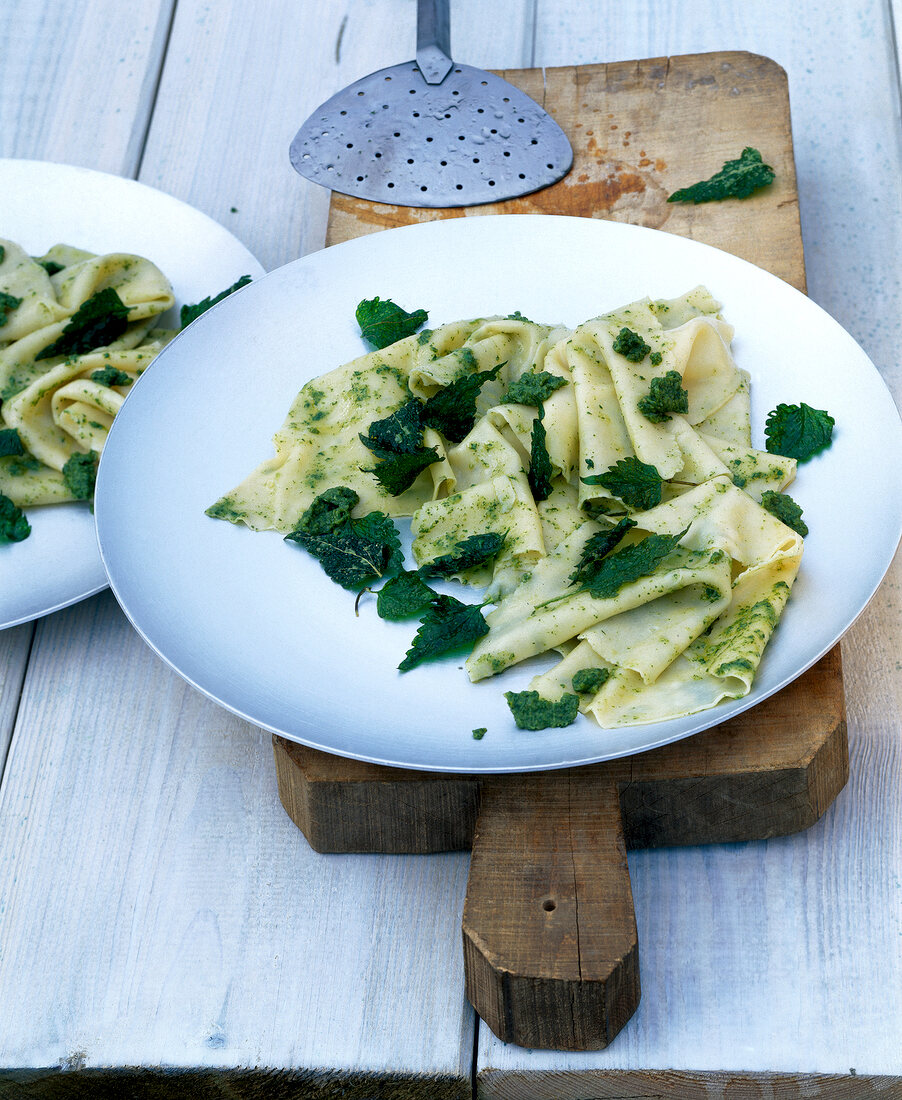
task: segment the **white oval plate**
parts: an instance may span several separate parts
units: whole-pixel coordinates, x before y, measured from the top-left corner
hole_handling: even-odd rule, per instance
[[[690,735],[746,709],[790,682],[830,648],[865,606],[885,573],[902,532],[902,429],[885,384],[862,350],[826,313],[786,283],[729,254],[667,233],[610,222],[568,217],[506,215],[429,222],[367,236],[326,249],[278,269],[207,313],[173,342],[141,379],[115,422],[101,461],[95,506],[100,546],[114,592],[141,635],[178,673],[217,702],[259,726],[328,752],[408,768],[460,772],[500,772],[559,768],[635,753]],[[377,295],[429,312],[431,326],[454,319],[519,310],[530,318],[573,325],[638,297],[673,297],[699,283],[707,284],[736,328],[735,357],[751,371],[756,442],[762,447],[765,415],[778,403],[806,403],[830,411],[837,420],[833,448],[801,467],[793,492],[811,530],[799,579],[749,697],[688,718],[606,731],[582,717],[565,730],[517,731],[502,692],[525,689],[536,668],[516,669],[471,686],[457,658],[397,673],[417,624],[382,622],[368,596],[355,617],[354,596],[331,582],[312,558],[274,533],[256,533],[204,516],[204,509],[272,453],[271,440],[302,383],[364,352],[353,314],[359,300]],[[482,741],[471,736],[478,726],[488,728]]]
[[[176,296],[176,308],[161,320],[162,326],[177,327],[178,306],[217,294],[244,274],[261,275],[264,269],[241,243],[214,220],[177,199],[134,181],[79,167],[26,160],[0,159],[0,237],[14,241],[36,256],[60,241],[98,253],[131,252],[152,259],[170,279]],[[107,578],[98,552],[93,516],[85,504],[68,504],[26,510],[33,533],[22,543],[0,546],[0,629],[27,622],[86,598],[107,586]]]

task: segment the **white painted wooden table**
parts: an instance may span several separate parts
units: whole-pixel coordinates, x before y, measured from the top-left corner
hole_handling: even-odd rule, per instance
[[[218,709],[176,678],[139,640],[108,593],[0,637],[0,932],[0,1098],[71,1095],[469,1097],[473,1081],[480,1096],[500,1098],[902,1096],[902,572],[898,559],[880,592],[843,643],[851,754],[851,782],[821,822],[803,835],[761,843],[630,854],[642,958],[643,999],[637,1014],[607,1050],[590,1054],[532,1052],[500,1044],[475,1018],[463,997],[460,927],[468,857],[325,857],[313,854],[277,802],[269,737]],[[286,149],[296,127],[321,100],[352,79],[414,55],[413,0],[135,0],[8,0],[0,8],[0,155],[68,162],[134,177],[188,201],[225,224],[270,268],[323,245],[328,195],[290,172]],[[775,59],[788,70],[810,293],[862,342],[899,400],[902,395],[902,196],[899,61],[900,0],[453,0],[452,43],[457,59],[493,68],[586,63],[725,49],[747,49]]]

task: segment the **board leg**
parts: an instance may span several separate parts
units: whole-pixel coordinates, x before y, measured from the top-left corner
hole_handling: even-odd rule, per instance
[[[637,933],[616,782],[602,783],[583,769],[503,777],[484,782],[463,918],[464,959],[467,995],[481,1017],[501,1040],[532,1048],[582,1050],[605,1048],[638,1007],[640,993]]]

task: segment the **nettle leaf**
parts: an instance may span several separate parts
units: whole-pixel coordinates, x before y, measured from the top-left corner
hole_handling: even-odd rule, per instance
[[[794,458],[799,462],[804,462],[831,445],[835,419],[824,410],[815,409],[803,402],[798,405],[779,404],[768,416],[765,425],[766,447],[768,452]]]
[[[663,479],[655,466],[644,463],[633,455],[617,462],[602,473],[580,478],[583,483],[591,485],[600,485],[633,510],[644,511],[658,504],[662,500]]]
[[[390,578],[377,592],[377,613],[381,618],[391,621],[398,621],[420,615],[428,608],[437,595],[423,580],[419,572],[402,570],[397,576]]]
[[[495,378],[505,363],[500,363],[488,370],[467,375],[457,379],[439,391],[424,403],[422,421],[425,426],[432,427],[454,443],[460,443],[473,427],[476,419],[476,405],[482,386]]]
[[[761,505],[771,514],[804,538],[809,534],[809,528],[802,518],[803,510],[792,497],[787,494],[766,489],[761,496]]]
[[[695,204],[732,198],[746,199],[755,191],[772,183],[776,172],[768,165],[764,164],[761,153],[752,147],[746,147],[738,159],[727,161],[717,173],[708,179],[678,190],[669,196],[668,202],[690,202]]]
[[[333,581],[348,589],[357,589],[401,567],[402,557],[398,533],[391,519],[380,512],[372,512],[357,519],[350,517],[350,510],[356,502],[357,494],[343,486],[327,491],[315,500],[295,529],[285,539],[296,543],[317,559],[324,570]],[[333,494],[331,500],[322,501],[328,494]]]
[[[688,414],[688,392],[682,386],[682,377],[677,370],[669,370],[661,377],[651,378],[649,393],[638,401],[637,408],[648,420],[654,423],[669,421],[672,413]]]
[[[86,300],[75,312],[63,329],[59,337],[35,356],[35,361],[57,356],[66,356],[82,354],[99,347],[105,347],[123,335],[127,329],[129,308],[123,303],[115,289],[107,287]]]
[[[552,466],[546,444],[547,433],[543,423],[544,410],[540,407],[539,416],[534,419],[531,434],[530,457],[530,464],[527,476],[534,500],[539,503],[547,498],[551,492]]]
[[[532,731],[569,726],[577,719],[580,700],[576,694],[566,693],[557,701],[545,700],[535,690],[521,692],[506,692],[505,696],[518,728]]]
[[[369,426],[367,435],[360,434],[361,441],[378,457],[383,458],[404,453],[414,453],[421,448],[423,435],[422,414],[423,405],[417,398],[411,398],[388,417],[372,422]]]
[[[208,297],[195,304],[184,304],[180,310],[180,324],[183,329],[198,317],[236,291],[253,281],[250,275],[243,275],[231,286],[214,297]]]
[[[424,405],[413,397],[388,417],[371,423],[367,435],[359,434],[360,441],[381,460],[376,467],[364,471],[374,475],[382,486],[392,495],[398,495],[408,489],[425,468],[442,458],[434,448],[426,448],[422,446],[423,427],[422,422]]]
[[[600,562],[592,577],[583,587],[594,598],[613,598],[623,586],[653,573],[661,561],[674,550],[688,528],[674,535],[652,534],[643,539],[620,550],[616,550]]]
[[[421,620],[421,625],[407,654],[399,666],[399,671],[408,671],[424,661],[439,657],[471,647],[478,639],[488,633],[489,628],[478,605],[465,604],[448,595],[437,595]]]
[[[630,529],[636,526],[635,521],[625,517],[612,529],[598,532],[590,537],[584,545],[579,563],[570,577],[570,584],[589,584],[597,573],[602,561],[621,541]]]
[[[412,454],[399,454],[386,457],[373,468],[368,468],[363,471],[373,474],[386,491],[396,496],[407,490],[426,467],[441,460],[441,455],[433,448],[423,448]]]
[[[359,501],[359,496],[354,490],[344,486],[335,486],[318,495],[302,515],[293,533],[302,532],[312,536],[328,533],[350,520],[352,510]]]
[[[26,453],[16,429],[12,428],[0,429],[0,457],[13,456],[20,456]]]
[[[529,372],[522,375],[511,384],[501,403],[517,403],[540,407],[550,397],[553,392],[567,384],[567,379],[554,375],[547,371],[537,373]]]
[[[382,349],[416,332],[428,319],[428,313],[422,308],[409,313],[388,299],[384,300],[376,298],[362,301],[358,304],[355,315],[363,338],[376,349]]]
[[[419,572],[422,577],[448,577],[483,564],[496,556],[504,545],[506,534],[489,532],[471,536],[457,543],[451,552],[436,558],[420,567]]]

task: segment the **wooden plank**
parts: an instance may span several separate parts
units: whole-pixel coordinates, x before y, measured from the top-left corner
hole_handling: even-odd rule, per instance
[[[817,826],[792,838],[730,847],[633,852],[629,860],[642,951],[643,1004],[608,1051],[566,1057],[504,1045],[481,1028],[478,1058],[480,1096],[505,1098],[666,1097],[854,1096],[893,1095],[902,1090],[902,1065],[895,1022],[902,1017],[902,967],[899,882],[902,878],[902,817],[897,796],[902,770],[899,736],[902,690],[899,674],[901,563],[898,558],[886,582],[842,644],[851,758],[849,786]],[[902,160],[896,116],[897,70],[886,62],[892,50],[885,2],[856,8],[810,1],[742,6],[698,0],[690,18],[673,2],[626,12],[608,0],[567,0],[538,6],[536,63],[561,65],[734,46],[772,57],[788,70],[809,293],[843,323],[871,354],[899,401],[902,385],[898,355],[902,294],[896,274],[902,227],[902,195],[882,183],[898,174]],[[704,135],[694,125],[686,135],[687,148],[704,147]]]
[[[330,244],[384,228],[441,218],[503,213],[552,213],[605,218],[662,229],[723,248],[769,270],[804,290],[804,271],[799,248],[799,220],[785,74],[769,59],[749,54],[725,52],[717,55],[717,80],[708,54],[599,65],[500,74],[543,103],[570,138],[574,149],[574,168],[561,182],[534,194],[500,204],[445,210],[422,210],[361,201],[337,194],[333,198],[327,240]],[[667,204],[667,196],[679,187],[706,177],[726,160],[739,155],[737,139],[765,150],[778,175],[773,187],[747,200],[741,218],[736,217],[735,204]],[[706,133],[706,143],[687,148],[683,136],[691,124]],[[748,219],[754,219],[756,232],[748,232]]]
[[[135,20],[135,11],[113,0],[78,6],[54,5],[45,0],[31,0],[0,5],[0,39],[4,44],[4,59],[0,71],[0,156],[48,160],[89,166],[124,175],[134,175],[150,116],[156,79],[161,66],[173,0],[149,0],[141,6],[141,19]],[[11,738],[34,629],[31,624],[0,633],[0,776]],[[103,80],[84,77],[100,70],[106,75]],[[0,200],[0,235],[2,231],[2,204]]]
[[[514,785],[503,778],[485,781],[474,843],[463,920],[464,956],[468,998],[499,1039],[525,1047],[588,1050],[606,1047],[633,1014],[639,1002],[639,949],[621,820],[619,791],[615,782],[603,784],[587,769],[524,776]]]
[[[173,0],[144,0],[138,8],[109,0],[98,0],[82,5],[55,4],[45,0],[5,3],[0,10],[0,39],[4,44],[4,61],[0,75],[0,156],[39,159],[80,165],[127,176],[136,174],[150,115],[174,4]]]
[[[848,780],[848,755],[839,654],[836,648],[797,681],[792,691],[783,691],[757,707],[693,737],[650,752],[584,768],[582,773],[600,789],[613,785],[618,792],[626,844],[630,848],[733,842],[784,835],[812,826],[826,811]],[[316,850],[330,853],[373,852],[423,853],[470,848],[484,786],[484,776],[420,773],[334,757],[275,736],[273,742],[279,795],[286,811]],[[498,778],[495,784],[516,789],[522,780],[517,775]],[[535,777],[526,777],[530,791]]]
[[[15,1096],[118,1095],[123,1086],[156,1095],[459,1097],[469,1096],[475,1018],[464,997],[459,940],[467,857],[326,859],[312,852],[277,802],[269,737],[220,711],[178,680],[149,652],[107,595],[52,617],[40,624],[0,801],[0,1003],[17,1009],[0,1013],[0,1094],[15,1088]],[[204,3],[184,1],[178,7],[140,174],[142,181],[195,203],[242,237],[269,267],[322,245],[328,194],[301,181],[288,166],[287,144],[305,113],[347,80],[414,54],[414,24],[408,0],[327,5]],[[68,108],[62,113],[87,152],[83,163],[118,171],[106,148],[82,144],[92,126],[111,140],[92,93],[98,70],[86,62],[70,75],[58,65],[39,75],[49,105],[64,81],[71,100],[88,104],[75,128]],[[471,30],[458,25],[457,41],[477,52],[487,41],[506,64],[521,65],[525,2],[501,12],[475,10]],[[35,78],[12,86],[5,101],[25,128]],[[132,7],[128,32],[113,18],[117,50],[136,25]],[[100,3],[84,22],[97,29],[110,5]],[[40,57],[41,43],[19,41],[23,53]],[[36,139],[27,155],[51,155]]]
[[[0,800],[0,997],[18,1009],[0,1020],[0,1070],[167,1067],[206,1074],[221,1091],[241,1069],[282,1084],[272,1095],[291,1095],[300,1074],[321,1078],[323,1092],[396,1080],[396,1096],[418,1081],[424,1096],[468,1096],[474,1018],[464,999],[458,939],[468,861],[462,856],[329,859],[313,852],[277,802],[268,736],[219,709],[166,669],[132,630],[108,593],[41,622]],[[105,668],[103,691],[98,688],[98,668]]]

